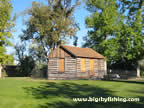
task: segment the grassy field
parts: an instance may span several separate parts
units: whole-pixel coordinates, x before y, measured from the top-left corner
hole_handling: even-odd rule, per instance
[[[144,80],[134,81],[104,81],[84,80],[67,80],[55,81],[39,80],[35,80],[28,78],[4,78],[0,79],[0,108],[135,108],[139,107],[140,108],[144,108]],[[140,98],[140,102],[125,102],[127,103],[121,102],[106,102],[108,103],[100,102],[99,103],[93,102],[73,102],[72,98],[81,97],[87,98],[92,97],[110,97],[132,97],[132,98],[136,97]]]

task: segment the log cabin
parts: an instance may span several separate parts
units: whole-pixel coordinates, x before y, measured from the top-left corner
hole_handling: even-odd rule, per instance
[[[106,71],[106,64],[105,57],[100,54],[92,49],[90,48],[84,48],[68,46],[64,45],[61,45],[56,48],[56,49],[49,53],[48,58],[48,78],[49,80],[70,79],[93,79],[102,78],[107,74]]]

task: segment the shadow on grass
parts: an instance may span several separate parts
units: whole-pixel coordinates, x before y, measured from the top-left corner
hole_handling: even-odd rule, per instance
[[[136,81],[124,80],[111,80],[114,82],[120,82],[129,83],[140,84],[144,84],[144,81]]]
[[[130,108],[135,108],[140,107],[138,108],[144,107],[144,103],[139,103],[133,102],[129,103],[115,102],[110,102],[106,103],[102,102],[97,103],[95,102],[75,102],[71,99],[75,98],[79,98],[100,97],[114,97],[113,92],[113,91],[95,86],[91,86],[87,84],[79,84],[67,82],[63,82],[59,83],[51,82],[45,83],[43,82],[40,86],[36,87],[25,87],[26,92],[33,95],[35,99],[45,99],[46,101],[42,104],[39,105],[39,108],[127,108],[132,107]]]

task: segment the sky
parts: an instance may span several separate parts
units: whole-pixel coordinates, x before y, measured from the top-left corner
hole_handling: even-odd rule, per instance
[[[22,33],[22,29],[25,29],[24,20],[24,16],[21,15],[23,11],[31,7],[33,1],[42,2],[46,2],[46,0],[11,0],[12,6],[13,6],[13,10],[12,14],[13,16],[15,12],[17,16],[16,20],[15,24],[16,22],[16,26],[13,28],[17,31],[12,33],[13,37],[13,39],[11,39],[11,42],[15,45],[20,42],[19,35],[23,34]],[[76,35],[78,36],[78,45],[76,46],[81,47],[84,42],[83,37],[87,35],[87,33],[88,29],[86,28],[85,21],[86,16],[89,16],[90,14],[86,9],[84,3],[82,3],[80,7],[77,7],[74,13],[75,19],[75,20],[79,25],[80,29],[77,33]],[[14,50],[15,51],[13,47],[7,47],[7,53],[10,54],[14,54]],[[70,41],[66,44],[72,46],[73,46],[73,41],[71,38]]]

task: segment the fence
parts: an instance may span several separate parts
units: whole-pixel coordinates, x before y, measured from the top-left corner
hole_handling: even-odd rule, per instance
[[[16,77],[21,76],[20,72],[19,71],[19,66],[13,65],[4,65],[3,68],[2,73],[2,77]]]
[[[114,69],[108,69],[107,72],[109,74],[117,74],[121,77],[119,78],[125,78],[136,77],[137,75],[137,74],[136,70],[122,70],[118,69],[120,70],[116,69],[118,70]]]

